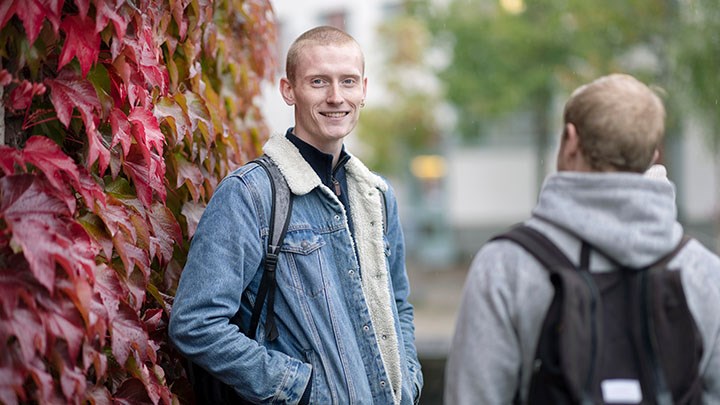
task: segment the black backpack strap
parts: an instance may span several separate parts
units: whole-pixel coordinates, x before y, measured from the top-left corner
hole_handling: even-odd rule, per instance
[[[514,227],[506,232],[493,237],[491,240],[510,240],[516,243],[522,247],[533,256],[550,272],[555,272],[561,269],[575,269],[576,267],[570,260],[556,245],[540,232],[526,225],[522,224]]]
[[[263,270],[264,270],[253,309],[248,336],[254,340],[264,302],[267,297],[266,330],[266,338],[270,341],[276,340],[278,334],[274,314],[274,298],[277,285],[275,272],[279,256],[281,246],[289,225],[293,202],[291,193],[284,177],[275,163],[265,154],[253,161],[262,167],[266,172],[270,181],[272,197],[267,250],[264,260]]]
[[[662,268],[666,267],[669,262],[679,253],[692,238],[687,235],[683,235],[680,241],[673,250],[649,266],[647,267],[650,269],[658,268]]]
[[[380,190],[378,190],[380,194],[382,202],[383,222],[383,231],[386,236],[387,236],[388,230],[388,218],[387,205],[386,207],[387,201],[386,196],[384,191]]]
[[[657,293],[650,279],[651,277],[650,272],[666,268],[668,264],[685,246],[692,238],[687,235],[684,235],[674,249],[649,266],[641,274],[641,285],[640,289],[642,312],[645,322],[642,326],[641,332],[645,345],[646,354],[650,362],[652,371],[651,375],[655,392],[655,403],[659,405],[671,405],[673,401],[672,391],[664,372],[660,359],[660,348],[657,339],[656,319],[653,315],[661,310],[657,308],[662,305],[663,301],[656,296],[654,300],[650,297]],[[688,319],[692,319],[691,313]],[[691,333],[690,329],[686,333]]]

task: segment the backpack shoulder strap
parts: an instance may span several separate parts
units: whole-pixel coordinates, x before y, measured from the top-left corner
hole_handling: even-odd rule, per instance
[[[669,262],[679,253],[692,238],[688,235],[684,235],[674,249],[649,266],[650,269],[666,267]]]
[[[278,335],[274,317],[274,298],[276,286],[276,277],[275,272],[281,247],[289,225],[293,202],[292,195],[286,180],[275,163],[267,155],[263,155],[253,161],[265,170],[270,181],[272,197],[267,249],[263,265],[263,274],[252,314],[249,333],[249,337],[254,339],[264,303],[267,297],[266,334],[267,339],[271,341],[276,339]]]
[[[560,249],[542,233],[524,224],[520,224],[501,234],[495,236],[490,240],[510,240],[524,248],[529,253],[533,256],[550,272],[556,272],[560,269],[575,269],[576,267]]]
[[[379,192],[381,197],[381,202],[383,217],[383,231],[386,236],[387,236],[388,230],[388,220],[387,203],[387,199],[384,191],[378,189]]]

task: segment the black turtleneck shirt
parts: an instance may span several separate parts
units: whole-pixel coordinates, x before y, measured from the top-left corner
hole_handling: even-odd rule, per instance
[[[289,128],[286,133],[286,138],[295,145],[304,159],[313,169],[320,179],[322,183],[335,193],[345,209],[349,227],[352,234],[354,234],[350,213],[350,209],[347,191],[347,183],[345,165],[351,156],[346,152],[344,144],[337,163],[334,167],[332,166],[333,156],[323,152],[302,140],[293,133],[294,128]]]

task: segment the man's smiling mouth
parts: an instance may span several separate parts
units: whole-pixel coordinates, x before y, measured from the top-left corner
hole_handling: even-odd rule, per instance
[[[341,118],[346,116],[350,113],[348,112],[321,112],[320,114],[326,117],[331,118]]]

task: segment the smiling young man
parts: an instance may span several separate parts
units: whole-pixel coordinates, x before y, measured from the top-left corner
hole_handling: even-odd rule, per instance
[[[284,135],[273,135],[263,147],[265,154],[278,166],[293,195],[290,223],[278,258],[274,312],[278,336],[274,340],[266,337],[267,312],[263,310],[255,341],[246,335],[261,279],[271,212],[271,186],[268,176],[257,163],[248,163],[220,182],[198,226],[177,291],[170,324],[170,336],[179,351],[233,389],[241,398],[252,403],[376,404],[417,404],[423,382],[414,342],[413,309],[408,301],[409,285],[404,262],[404,242],[393,191],[383,179],[374,174],[344,149],[344,138],[355,128],[366,94],[363,53],[355,40],[344,32],[331,27],[319,27],[303,33],[292,45],[287,56],[286,75],[279,84],[285,102],[295,109],[295,126]]]

